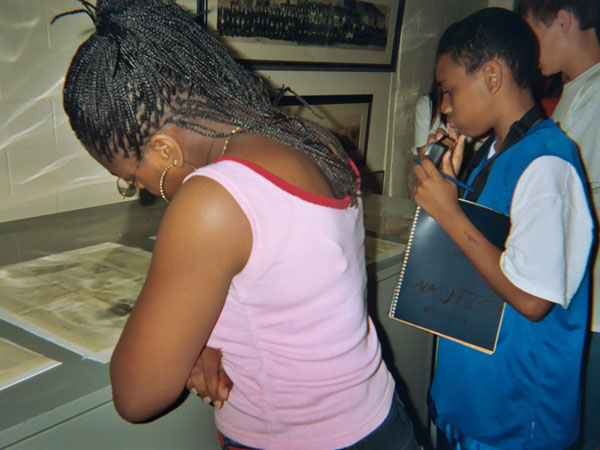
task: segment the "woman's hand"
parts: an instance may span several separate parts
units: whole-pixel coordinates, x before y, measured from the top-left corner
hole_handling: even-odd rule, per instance
[[[205,347],[199,356],[194,366],[186,384],[187,389],[194,394],[198,395],[205,403],[209,403],[220,409],[228,398],[230,392],[233,386],[232,382],[227,375],[222,364],[222,355],[220,351],[209,347]]]

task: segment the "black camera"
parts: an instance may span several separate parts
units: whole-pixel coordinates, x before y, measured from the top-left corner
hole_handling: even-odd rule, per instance
[[[435,142],[428,144],[423,153],[423,155],[428,156],[437,169],[439,168],[442,158],[446,151],[450,148],[454,146],[455,142],[450,136],[445,136]]]

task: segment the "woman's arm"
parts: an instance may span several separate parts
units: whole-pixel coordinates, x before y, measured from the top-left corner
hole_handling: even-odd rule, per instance
[[[132,422],[140,422],[156,415],[168,408],[181,394],[195,362],[204,346],[224,304],[231,280],[245,266],[251,250],[252,240],[250,224],[239,206],[224,188],[213,180],[203,177],[193,177],[182,186],[167,210],[159,231],[148,275],[139,297],[112,356],[110,371],[115,408],[123,418]]]
[[[530,294],[517,287],[505,276],[500,267],[500,259],[502,251],[485,238],[481,232],[474,226],[463,212],[458,203],[456,186],[451,182],[443,178],[430,161],[425,158],[420,165],[415,166],[414,170],[417,180],[413,193],[416,203],[438,222],[463,252],[481,277],[492,290],[521,314],[532,321],[539,321],[548,313],[553,305],[552,302]],[[451,161],[449,152],[442,159],[442,170],[449,175],[456,176],[451,166],[458,167],[460,162],[455,159]],[[462,146],[465,140],[462,139],[455,149],[462,159]]]

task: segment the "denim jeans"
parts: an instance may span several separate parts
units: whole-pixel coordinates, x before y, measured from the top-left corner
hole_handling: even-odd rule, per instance
[[[412,424],[398,395],[395,392],[390,411],[387,417],[378,428],[362,439],[349,447],[346,447],[342,450],[417,450],[421,448],[414,438]],[[222,449],[225,450],[258,450],[254,448],[245,446],[221,434],[220,434]]]
[[[364,438],[352,445],[342,450],[417,450],[421,448],[415,439],[413,433],[413,426],[397,393],[395,393],[389,413],[383,423],[376,429]]]
[[[244,445],[226,436],[219,432],[219,438],[222,449],[223,450],[259,450],[252,447],[244,446]]]

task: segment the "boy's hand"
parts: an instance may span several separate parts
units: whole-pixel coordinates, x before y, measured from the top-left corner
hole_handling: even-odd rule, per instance
[[[225,372],[221,362],[221,351],[209,347],[205,347],[199,356],[194,366],[186,384],[187,389],[191,392],[201,397],[204,402],[209,403],[220,409],[228,398],[229,393],[234,385]]]
[[[449,136],[457,143],[447,152],[452,154],[451,160],[454,173],[457,174],[460,170],[463,158],[465,141],[466,137],[463,135],[459,135],[454,127],[449,127],[449,129],[438,128],[435,132],[428,135],[427,144],[417,148],[417,154],[421,160],[423,159],[425,151],[428,145],[441,139],[445,136]],[[446,171],[448,175],[455,176]]]
[[[453,136],[446,130],[442,128],[437,128],[435,132],[428,134],[427,139],[427,144],[417,148],[417,155],[422,156],[424,152],[428,145],[442,138],[447,135],[453,138],[456,136]]]
[[[454,212],[460,209],[457,200],[457,188],[454,183],[446,179],[441,175],[440,171],[451,177],[455,178],[462,162],[465,136],[456,137],[454,130],[450,130],[449,135],[456,139],[456,144],[451,150],[446,152],[442,159],[439,172],[430,160],[420,154],[421,164],[415,165],[413,170],[417,178],[416,184],[413,189],[413,195],[415,202],[437,221],[440,222],[444,217],[448,217]],[[432,141],[442,136],[438,137],[436,132],[436,136],[430,136]]]
[[[463,135],[457,135],[453,128],[449,132],[449,136],[453,138],[457,142],[443,159],[440,167],[444,173],[451,176],[456,177],[460,170],[463,158],[464,152],[465,141],[466,137]],[[445,166],[445,161],[449,161],[451,165],[450,167]]]

